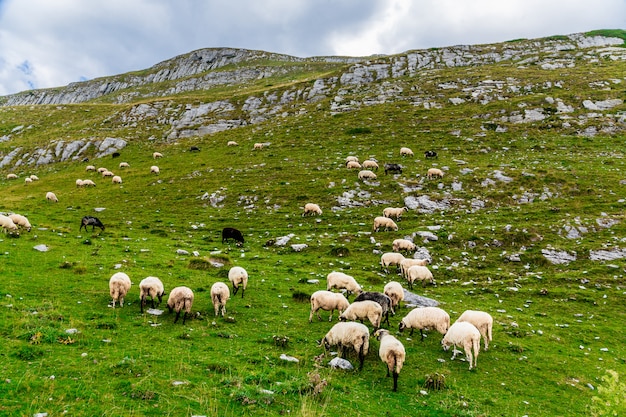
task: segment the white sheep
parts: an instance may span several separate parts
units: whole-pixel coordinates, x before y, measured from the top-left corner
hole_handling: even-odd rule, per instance
[[[33,181],[30,177],[26,177],[24,181],[25,181],[25,184],[29,184],[33,182]]]
[[[159,152],[153,152],[152,157],[153,155],[153,159],[156,159],[161,158],[164,156]]]
[[[453,355],[451,359],[453,361],[457,353],[456,346],[463,347],[467,360],[469,363],[469,369],[475,368],[480,348],[480,332],[474,325],[468,322],[458,322],[458,321],[451,325],[441,342],[442,346],[445,351],[449,350],[451,345],[453,348]]]
[[[393,392],[397,391],[397,386],[398,376],[403,366],[406,356],[406,352],[402,343],[395,337],[390,334],[388,330],[384,329],[379,329],[374,334],[380,342],[379,349],[379,357],[386,365],[387,373],[387,377],[389,377],[391,372],[393,376]]]
[[[112,171],[108,170],[101,172],[102,177],[114,177],[115,175]]]
[[[30,177],[31,180],[34,181],[38,181],[39,179],[39,177],[33,174],[31,174]]]
[[[129,168],[130,166],[130,164],[126,162],[120,162],[119,166],[120,170],[122,168]]]
[[[340,293],[334,293],[330,291],[320,290],[313,293],[310,298],[311,308],[309,320],[311,324],[313,316],[317,311],[317,316],[320,321],[322,320],[319,310],[330,311],[329,322],[332,321],[333,311],[337,309],[339,316],[347,309],[350,304],[344,295]]]
[[[379,168],[379,166],[376,161],[372,160],[365,160],[364,162],[363,160],[362,166],[363,168],[373,170],[378,170]]]
[[[361,301],[356,301],[349,305],[347,309],[339,316],[339,321],[353,321],[358,320],[362,323],[364,319],[368,319],[374,328],[378,329],[381,323],[383,312],[382,306],[377,302],[370,300],[365,300]]]
[[[410,148],[406,147],[401,147],[400,151],[400,155],[403,156],[414,156],[414,154],[412,150]]]
[[[104,167],[99,167],[97,170],[98,173],[101,174],[104,172],[108,171],[108,169]]]
[[[222,317],[224,317],[226,310],[226,303],[230,297],[230,292],[228,287],[225,283],[221,282],[217,282],[212,285],[210,292],[212,302],[214,307],[215,315],[216,317],[221,312]]]
[[[0,214],[0,227],[2,227],[4,232],[6,233],[11,232],[11,233],[19,231],[17,226],[10,217]]]
[[[430,179],[439,178],[443,178],[444,174],[443,171],[437,168],[429,168],[427,172],[427,177],[430,181]]]
[[[399,282],[395,281],[391,281],[384,286],[383,293],[387,295],[392,301],[392,306],[394,309],[399,306],[400,302],[404,300],[404,290],[402,286]]]
[[[407,279],[408,273],[408,269],[413,266],[417,265],[422,266],[427,266],[430,262],[426,259],[420,259],[406,258],[400,262],[400,270],[401,276],[405,279]]]
[[[238,146],[238,143],[235,141],[231,141],[233,140],[227,142],[227,146]]]
[[[381,255],[381,261],[380,259],[381,268],[384,268],[385,272],[388,273],[388,267],[392,265],[396,266],[397,271],[400,266],[400,264],[405,258],[403,254],[396,252],[386,252]]]
[[[431,271],[425,266],[419,265],[413,265],[407,270],[407,274],[406,278],[408,282],[410,290],[411,288],[412,290],[414,281],[422,281],[422,285],[425,286],[427,281],[434,283],[433,275]]]
[[[468,322],[474,325],[479,331],[484,341],[484,351],[488,350],[489,343],[492,341],[492,336],[493,318],[489,313],[481,311],[471,310],[465,310],[461,315],[456,321],[459,322]]]
[[[96,171],[96,170],[95,166],[91,165],[87,165],[85,169],[87,171]]]
[[[167,303],[168,308],[170,313],[175,310],[176,316],[174,322],[175,323],[179,318],[181,310],[184,310],[183,319],[183,325],[188,315],[191,315],[191,311],[194,299],[194,295],[192,290],[185,286],[179,286],[172,289],[169,295]]]
[[[395,252],[399,252],[403,251],[407,252],[411,252],[416,250],[416,245],[411,241],[407,239],[405,239],[399,238],[401,239],[395,239],[392,243],[392,250]]]
[[[344,357],[347,349],[351,348],[357,353],[360,365],[358,369],[362,369],[365,357],[369,350],[369,329],[363,324],[355,322],[339,322],[332,327],[323,338],[320,343],[327,350],[332,346],[338,346],[340,356]]]
[[[319,205],[314,203],[309,203],[305,204],[304,209],[302,216],[311,215],[316,215],[314,214],[321,215],[322,211]]]
[[[7,173],[6,179],[11,180],[13,179],[17,179],[18,177],[17,175],[13,173],[9,173],[8,175]]]
[[[384,228],[385,230],[389,230],[398,231],[398,227],[396,223],[391,219],[386,217],[381,216],[377,216],[374,220],[373,225],[373,231],[375,232],[379,231],[380,228]]]
[[[46,195],[46,199],[47,201],[56,202],[58,203],[58,199],[56,195],[52,192],[47,192]]]
[[[159,174],[160,172],[160,170],[158,166],[154,166],[153,164],[150,169],[150,173]]]
[[[165,293],[163,284],[161,280],[156,277],[150,276],[145,278],[141,281],[139,285],[140,293],[140,307],[142,314],[145,305],[147,301],[147,297],[150,296],[151,298],[151,307],[155,309],[155,296],[158,300],[158,305],[160,305],[162,301],[162,298]]]
[[[90,186],[94,187],[96,186],[95,182],[90,179],[84,179],[86,180],[82,180],[82,184],[84,187],[88,187]]]
[[[16,226],[20,226],[28,231],[30,231],[32,227],[28,219],[24,216],[19,214],[13,213],[8,216],[14,223]]]
[[[358,174],[358,179],[363,180],[369,179],[372,180],[377,179],[377,176],[373,171],[369,170],[360,170]]]
[[[327,290],[329,291],[334,288],[340,289],[345,289],[347,296],[352,293],[358,294],[362,291],[361,287],[353,277],[344,273],[336,271],[333,271],[327,275]]]
[[[254,143],[253,148],[255,150],[262,150],[264,146],[264,144],[262,143]]]
[[[123,307],[124,298],[125,298],[132,285],[129,276],[125,273],[121,272],[117,272],[112,275],[109,281],[109,285],[110,295],[112,298],[112,307],[115,308],[116,301],[119,301],[120,307]]]
[[[349,169],[358,169],[362,168],[361,164],[357,161],[350,161],[346,162],[346,168]]]
[[[242,289],[242,298],[244,297],[244,293],[247,286],[248,280],[248,275],[247,271],[243,268],[238,266],[234,266],[229,270],[228,277],[229,281],[232,283],[233,289],[233,296],[235,296],[240,286]]]
[[[77,179],[75,182],[77,188],[82,188],[84,185],[83,180],[81,179]]]
[[[117,175],[112,177],[112,183],[115,184],[122,184],[122,178],[119,176]]]
[[[355,162],[359,162],[359,161],[358,157],[354,156],[348,156],[347,158],[346,156],[345,162],[347,163],[352,161]]]
[[[410,336],[412,336],[415,329],[420,330],[421,340],[425,339],[423,331],[432,329],[437,331],[444,336],[450,327],[450,316],[446,311],[438,307],[423,307],[421,308],[416,308],[412,310],[402,318],[399,324],[399,331],[402,332],[406,329],[410,329]]]
[[[408,212],[408,207],[388,207],[383,210],[383,216],[385,217],[392,218],[396,218],[397,221],[400,221],[402,215],[405,211]]]

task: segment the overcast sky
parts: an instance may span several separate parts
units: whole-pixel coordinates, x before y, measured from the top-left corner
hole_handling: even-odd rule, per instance
[[[408,50],[464,44],[475,44],[576,33],[597,29],[626,29],[626,0],[261,0],[0,0],[0,96],[30,89],[62,86],[72,82],[144,69],[175,56],[206,47],[234,47],[269,51],[304,57],[324,55],[344,55],[359,56],[400,53]]]

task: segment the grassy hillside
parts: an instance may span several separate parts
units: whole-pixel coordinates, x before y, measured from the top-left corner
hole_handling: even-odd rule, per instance
[[[485,104],[472,100],[428,109],[403,99],[339,114],[328,112],[330,100],[307,105],[300,114],[198,138],[164,141],[163,126],[148,123],[133,125],[117,122],[131,106],[106,104],[0,109],[0,124],[3,134],[18,126],[30,127],[1,147],[42,145],[52,140],[113,136],[130,141],[119,157],[88,161],[123,176],[122,186],[84,170],[87,163],[77,161],[44,166],[13,169],[21,178],[1,181],[0,211],[25,214],[34,226],[32,232],[1,236],[0,293],[2,297],[0,415],[167,415],[393,415],[474,416],[601,415],[603,400],[613,401],[625,384],[611,386],[610,370],[626,375],[622,329],[625,319],[624,260],[591,261],[590,251],[624,249],[625,164],[624,160],[623,105],[581,127],[575,122],[588,114],[579,109],[564,119],[555,111],[541,122],[515,123],[506,118],[525,108],[552,108],[546,97],[571,102],[624,98],[624,63],[602,61],[557,72],[506,64],[425,72],[421,78],[398,78],[404,98],[419,94],[444,103],[454,95],[438,86],[462,80],[469,85],[510,78],[533,89]],[[414,291],[436,300],[454,319],[467,309],[487,310],[494,318],[494,339],[488,351],[480,351],[476,371],[440,348],[441,335],[431,331],[422,343],[418,335],[398,334],[408,353],[396,394],[377,354],[378,342],[373,339],[362,372],[331,370],[327,365],[332,356],[316,345],[333,323],[308,321],[310,293],[325,288],[325,275],[336,269],[352,275],[366,290],[381,291],[385,283],[400,277],[379,270],[380,253],[390,251],[393,239],[408,236],[430,253],[436,283]],[[161,317],[140,313],[138,284],[144,276],[160,276],[167,291],[182,284],[195,290],[193,317],[183,325],[166,311]],[[249,289],[228,301],[226,318],[214,317],[208,290],[215,281],[227,281],[227,270],[237,264],[250,272]],[[404,215],[397,232],[372,232],[372,221],[386,206],[401,206],[424,195],[442,207],[431,212],[414,208]],[[404,174],[395,177],[379,171],[377,181],[363,182],[343,165],[347,155],[403,164]],[[134,283],[124,308],[109,308],[108,279],[117,270],[127,272]],[[228,225],[244,231],[244,247],[221,243],[220,230]],[[225,91],[167,98],[181,105],[223,98]],[[106,231],[78,231],[83,215],[96,215],[106,226]],[[543,256],[546,249],[576,254],[576,261],[554,265]],[[588,136],[579,134],[588,125],[604,126],[611,119],[617,129]],[[301,217],[306,202],[318,202],[324,213],[319,217]],[[444,169],[443,180],[426,180],[426,170],[434,166]],[[75,188],[76,178],[93,178],[97,188]],[[391,320],[392,334],[409,309],[403,308]],[[427,381],[440,374],[446,385],[437,391]],[[399,157],[400,146],[412,147],[416,157]],[[603,80],[613,87],[609,92],[589,85]],[[45,202],[46,191],[56,192],[58,204]],[[286,247],[273,244],[279,237],[293,235]],[[425,241],[414,233],[428,231],[438,239]],[[41,179],[25,186],[23,177],[34,173]],[[436,150],[439,158],[426,161],[423,152]],[[243,100],[251,93],[231,93],[232,101]],[[281,360],[281,353],[298,358],[298,364]],[[309,245],[299,253],[290,248],[293,243]],[[154,163],[161,168],[158,176],[148,173]],[[263,150],[252,150],[256,142],[269,144]],[[33,246],[46,244],[48,252],[34,251]],[[152,160],[152,151],[162,152],[163,159]],[[566,89],[554,84],[565,79]],[[125,160],[131,168],[118,169]],[[574,227],[579,236],[568,238]]]

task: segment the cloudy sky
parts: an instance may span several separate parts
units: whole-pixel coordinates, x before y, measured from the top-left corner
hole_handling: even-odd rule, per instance
[[[72,82],[148,68],[159,62],[197,49],[211,47],[233,47],[262,50],[300,56],[393,54],[408,50],[464,44],[475,44],[576,33],[597,29],[626,29],[626,0],[261,0],[0,0],[0,96],[30,89],[62,86]]]

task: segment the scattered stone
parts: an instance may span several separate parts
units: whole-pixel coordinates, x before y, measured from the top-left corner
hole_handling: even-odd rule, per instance
[[[308,247],[308,245],[306,244],[292,244],[291,247],[295,252],[300,252]]]
[[[353,370],[354,368],[352,364],[347,360],[339,357],[335,357],[329,362],[329,366],[333,369]]]
[[[44,244],[42,244],[34,246],[34,249],[41,252],[46,252],[50,249],[49,248],[48,246]]]
[[[155,316],[159,316],[163,314],[164,310],[149,308],[151,309],[147,309],[147,313]]]
[[[66,329],[65,333],[70,334],[70,335],[79,333],[79,331],[75,328],[69,328],[71,329]]]
[[[547,260],[554,264],[569,264],[577,259],[576,253],[574,252],[559,251],[550,249],[542,249],[542,253]]]
[[[285,361],[297,363],[300,361],[297,358],[290,356],[287,355],[283,353],[283,354],[280,355],[280,359]]]
[[[404,299],[405,307],[409,308],[420,307],[425,307],[430,306],[435,307],[440,304],[435,300],[415,294],[403,288],[404,294]]]
[[[177,249],[176,252],[179,255],[189,255],[189,252],[185,250],[181,249]]]

